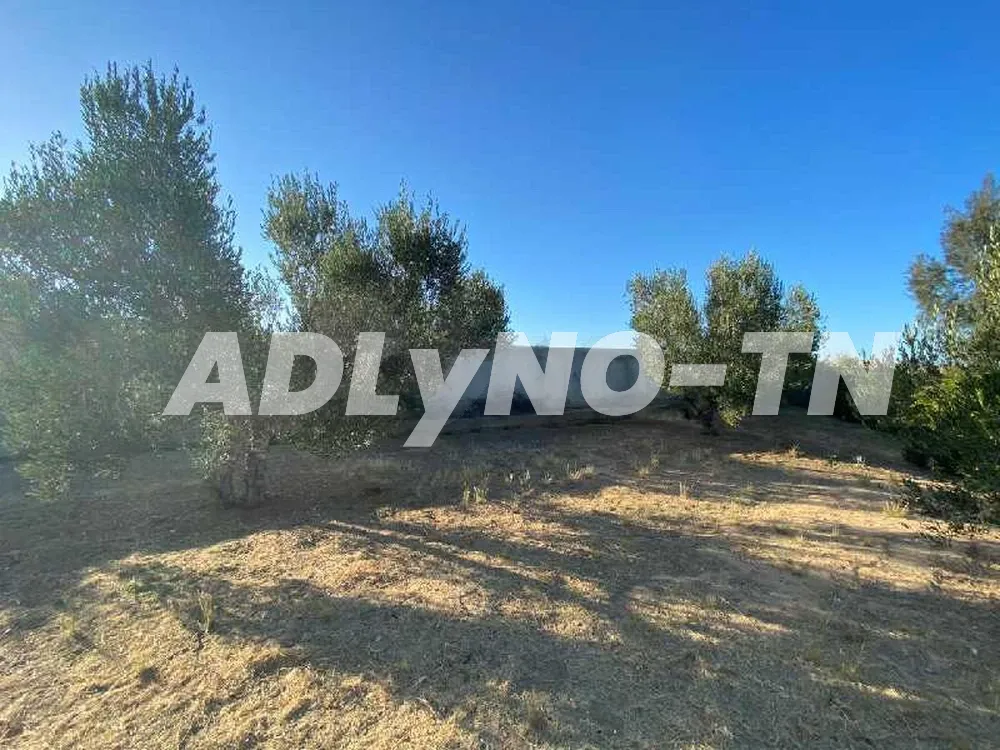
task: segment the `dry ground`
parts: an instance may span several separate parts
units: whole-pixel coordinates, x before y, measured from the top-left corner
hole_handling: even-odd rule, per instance
[[[785,417],[754,419],[738,432],[709,438],[687,423],[626,423],[453,435],[425,452],[389,452],[338,463],[280,450],[271,461],[272,504],[239,512],[216,507],[179,454],[145,457],[117,481],[100,481],[70,502],[51,506],[22,501],[9,477],[0,502],[0,745],[120,747],[735,747],[1000,747],[1000,534],[984,531],[967,536],[907,513],[894,499],[902,470],[894,449],[869,432],[821,418]]]

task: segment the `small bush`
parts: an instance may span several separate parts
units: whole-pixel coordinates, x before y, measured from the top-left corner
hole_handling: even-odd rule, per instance
[[[202,437],[194,456],[195,463],[202,475],[216,490],[223,504],[252,506],[262,503],[267,497],[265,457],[271,438],[271,432],[267,423],[263,420],[251,418],[230,418],[218,411],[206,409],[202,418]]]

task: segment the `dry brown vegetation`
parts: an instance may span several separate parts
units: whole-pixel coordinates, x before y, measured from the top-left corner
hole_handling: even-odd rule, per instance
[[[897,451],[869,432],[821,418],[753,419],[737,432],[710,438],[688,423],[625,423],[452,435],[425,452],[390,451],[339,463],[281,450],[270,460],[271,505],[242,511],[219,509],[177,454],[144,457],[117,480],[101,480],[61,505],[26,502],[8,478],[0,512],[0,743],[12,746],[187,747],[903,747],[1000,747],[1000,536],[992,530],[965,534],[911,515],[897,499]]]

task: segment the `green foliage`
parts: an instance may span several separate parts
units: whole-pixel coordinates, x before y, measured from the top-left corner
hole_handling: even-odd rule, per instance
[[[704,332],[701,312],[690,289],[686,271],[682,269],[656,270],[649,275],[637,274],[630,280],[628,287],[632,314],[631,325],[634,330],[650,334],[657,339],[663,351],[664,359],[667,364],[697,362],[704,348],[703,341]]]
[[[322,185],[315,177],[284,176],[271,187],[263,231],[275,246],[274,260],[292,302],[295,326],[300,330],[320,332],[334,339],[345,353],[345,380],[350,378],[358,332],[375,331],[386,332],[380,386],[402,394],[404,404],[414,405],[416,386],[408,354],[410,348],[437,348],[445,359],[468,347],[491,347],[510,322],[503,292],[483,271],[470,269],[467,259],[467,240],[463,229],[431,200],[418,208],[405,187],[394,200],[376,210],[373,225],[352,215],[347,205],[339,199],[335,185]],[[367,417],[343,417],[343,403],[339,397],[299,422],[297,436],[311,445],[337,448],[367,444],[384,420]],[[296,374],[303,383],[312,379],[309,367]]]
[[[697,409],[703,413],[718,413],[726,423],[735,423],[752,409],[760,356],[742,354],[743,335],[748,332],[815,330],[813,352],[820,344],[820,312],[814,297],[798,284],[786,292],[772,265],[753,251],[738,259],[723,257],[711,265],[707,272],[705,298],[699,307],[689,286],[685,270],[676,269],[633,276],[628,286],[632,316],[632,329],[652,335],[662,347],[667,367],[676,363],[724,363],[728,365],[726,383],[721,388],[703,388],[697,399]],[[812,357],[794,358],[789,370],[792,377],[800,381],[811,366]]]
[[[190,84],[176,75],[158,78],[150,67],[121,70],[111,65],[104,75],[86,81],[80,91],[85,140],[70,145],[58,134],[31,150],[28,164],[15,166],[4,181],[0,203],[0,330],[4,351],[0,364],[0,388],[4,393],[4,442],[24,457],[21,468],[39,495],[52,496],[64,490],[73,473],[162,440],[166,426],[158,415],[205,330],[239,330],[253,318],[248,283],[232,240],[233,210],[220,201],[205,115],[197,109]]]
[[[815,297],[801,285],[796,284],[788,290],[783,304],[780,331],[815,331],[812,352],[808,354],[789,354],[785,383],[786,389],[800,393],[805,393],[810,390],[815,372],[816,354],[823,341],[823,332],[822,315]]]
[[[982,309],[975,301],[984,290],[977,288],[977,278],[983,271],[983,259],[984,251],[1000,223],[1000,187],[992,175],[988,175],[979,189],[971,194],[966,201],[964,210],[949,209],[946,223],[941,235],[942,257],[937,259],[921,254],[910,268],[909,286],[923,317],[938,320],[948,319],[950,324],[962,328],[975,327],[977,316]]]
[[[223,504],[253,506],[264,502],[267,498],[266,456],[270,443],[275,437],[277,423],[273,420],[255,417],[228,417],[219,410],[205,407],[202,412],[200,427],[200,440],[193,454],[196,466],[201,470],[202,475],[216,490]]]
[[[943,259],[918,258],[911,269],[911,287],[920,309],[920,320],[907,332],[902,353],[902,378],[894,390],[893,424],[906,441],[906,456],[956,482],[953,486],[935,488],[931,499],[921,495],[924,507],[965,517],[978,513],[979,519],[1000,520],[1000,467],[996,456],[1000,455],[1000,191],[991,176],[967,202],[965,212],[952,212],[942,235]]]
[[[388,344],[395,343],[404,349],[417,346],[456,351],[463,347],[492,345],[510,321],[501,288],[479,270],[470,269],[467,260],[467,240],[463,229],[431,200],[418,209],[405,187],[396,199],[376,210],[374,226],[350,214],[348,206],[337,197],[336,185],[325,186],[309,175],[283,177],[271,187],[263,231],[276,247],[275,262],[288,289],[299,329],[326,332],[344,348],[358,331],[386,331]]]
[[[958,367],[947,367],[939,378],[918,390],[907,412],[903,430],[908,458],[928,467],[952,482],[929,487],[911,486],[910,499],[925,511],[966,522],[1000,522],[1000,466],[997,459],[1000,454],[1000,372],[980,377]]]

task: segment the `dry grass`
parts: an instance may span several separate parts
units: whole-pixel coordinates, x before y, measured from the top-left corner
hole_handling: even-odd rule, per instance
[[[900,511],[893,487],[905,470],[878,436],[825,419],[784,418],[753,420],[742,430],[712,439],[683,423],[601,425],[454,436],[426,452],[389,452],[338,463],[280,451],[269,465],[272,487],[284,488],[266,509],[224,512],[210,501],[179,455],[144,458],[116,481],[102,480],[62,506],[25,503],[8,482],[0,511],[0,745],[32,747],[690,747],[990,747],[1000,739],[1000,624],[1000,535],[984,531],[971,538]]]

